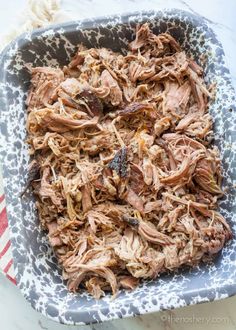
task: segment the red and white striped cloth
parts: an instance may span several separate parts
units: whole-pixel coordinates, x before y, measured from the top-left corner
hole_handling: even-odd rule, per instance
[[[11,248],[11,244],[9,234],[8,220],[7,217],[5,199],[3,188],[3,183],[1,175],[0,176],[0,271],[2,271],[5,275],[12,283],[16,284],[14,269],[13,264],[13,260]]]

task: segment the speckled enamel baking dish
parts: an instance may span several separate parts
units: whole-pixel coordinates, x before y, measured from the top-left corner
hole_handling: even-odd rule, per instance
[[[204,66],[207,83],[217,82],[216,97],[209,109],[214,118],[215,142],[221,152],[225,175],[224,186],[230,186],[236,178],[236,118],[234,92],[232,87],[228,69],[226,68],[223,50],[215,35],[203,18],[178,10],[157,12],[146,12],[68,23],[22,35],[1,53],[0,66],[0,109],[1,113],[0,136],[0,151],[2,164],[15,270],[18,286],[26,298],[36,310],[56,321],[68,324],[84,324],[141,314],[224,298],[236,294],[236,242],[235,237],[223,250],[212,265],[202,265],[194,269],[185,268],[174,274],[166,274],[153,281],[145,282],[133,292],[122,291],[114,301],[109,294],[97,302],[85,292],[76,294],[69,293],[62,279],[60,269],[44,234],[39,227],[33,197],[30,192],[23,200],[20,196],[26,181],[29,158],[27,153],[25,121],[25,102],[30,76],[26,68],[27,62],[35,66],[50,65],[54,66],[66,64],[74,53],[78,44],[82,43],[89,47],[109,47],[116,51],[122,51],[133,37],[135,23],[149,21],[155,33],[169,31],[194,58]],[[220,204],[220,210],[236,232],[236,191],[230,187],[227,194]],[[205,60],[203,65],[200,60],[202,54]]]

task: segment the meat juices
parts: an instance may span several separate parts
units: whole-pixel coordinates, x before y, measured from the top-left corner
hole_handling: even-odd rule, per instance
[[[232,236],[231,230],[225,219],[216,211],[218,198],[222,196],[221,181],[221,165],[218,150],[208,144],[212,133],[212,119],[208,112],[208,106],[211,96],[203,80],[203,69],[194,61],[188,57],[174,38],[168,34],[154,35],[147,24],[137,27],[135,40],[131,42],[126,54],[115,53],[108,49],[87,49],[81,46],[70,63],[65,68],[37,67],[32,69],[31,87],[27,101],[28,109],[27,123],[29,151],[33,158],[28,182],[33,186],[41,226],[48,231],[48,238],[62,268],[64,279],[68,280],[68,290],[76,291],[83,287],[96,298],[100,298],[107,291],[117,294],[119,288],[134,289],[142,279],[153,279],[167,271],[172,271],[185,264],[192,266],[215,256]]]

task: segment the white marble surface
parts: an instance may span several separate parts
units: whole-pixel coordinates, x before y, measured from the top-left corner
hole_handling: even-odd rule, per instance
[[[200,14],[212,22],[212,26],[222,43],[225,50],[227,60],[232,76],[234,86],[236,90],[236,66],[235,62],[236,46],[236,28],[235,24],[236,0],[140,0],[64,0],[61,5],[66,11],[67,18],[75,19],[99,16],[110,14],[136,11],[142,9],[181,8]],[[229,330],[236,329],[236,296],[217,302],[204,304],[183,308],[173,311],[156,313],[123,320],[117,320],[93,326],[75,327],[76,329],[87,330],[124,330],[129,329],[142,330],[146,329],[155,330],[159,329],[170,330],[186,329]],[[45,318],[33,310],[21,295],[18,289],[0,274],[0,330],[48,330],[71,329],[71,327],[57,324]],[[0,0],[0,37],[16,26],[16,22],[20,21],[20,14],[23,10],[27,0]]]

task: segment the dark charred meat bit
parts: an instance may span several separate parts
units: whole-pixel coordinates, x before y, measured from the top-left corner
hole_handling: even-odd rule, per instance
[[[123,178],[127,176],[127,148],[125,147],[123,147],[116,153],[113,159],[108,165],[109,168],[115,170],[120,177]]]
[[[135,227],[138,226],[139,226],[139,220],[136,218],[125,215],[124,216],[123,214],[122,219],[130,225]]]
[[[24,195],[29,188],[32,182],[32,181],[36,180],[40,178],[40,164],[35,160],[33,160],[30,165],[29,168],[28,176],[25,188],[24,189],[21,194],[21,197],[24,196]]]
[[[84,101],[87,106],[85,106],[83,107],[82,103],[81,105],[84,109],[85,107],[85,111],[87,110],[90,115],[93,116],[98,116],[102,115],[103,109],[103,105],[101,101],[91,90],[85,89],[84,88],[76,97],[77,99],[80,98]]]
[[[165,271],[174,271],[184,265],[194,266],[207,259],[214,257],[232,237],[232,231],[228,223],[217,210],[218,199],[223,195],[221,162],[218,149],[210,145],[213,134],[212,118],[208,111],[211,96],[204,81],[204,73],[199,59],[198,64],[192,60],[173,37],[167,33],[155,35],[146,24],[137,25],[135,38],[129,45],[125,54],[116,53],[109,49],[101,48],[86,49],[82,44],[69,64],[63,68],[39,67],[32,69],[31,87],[27,101],[27,124],[29,151],[34,160],[30,167],[26,190],[31,181],[41,225],[48,233],[48,239],[56,254],[69,290],[74,292],[84,289],[97,300],[110,290],[115,296],[119,288],[134,289],[142,279],[154,279]]]

